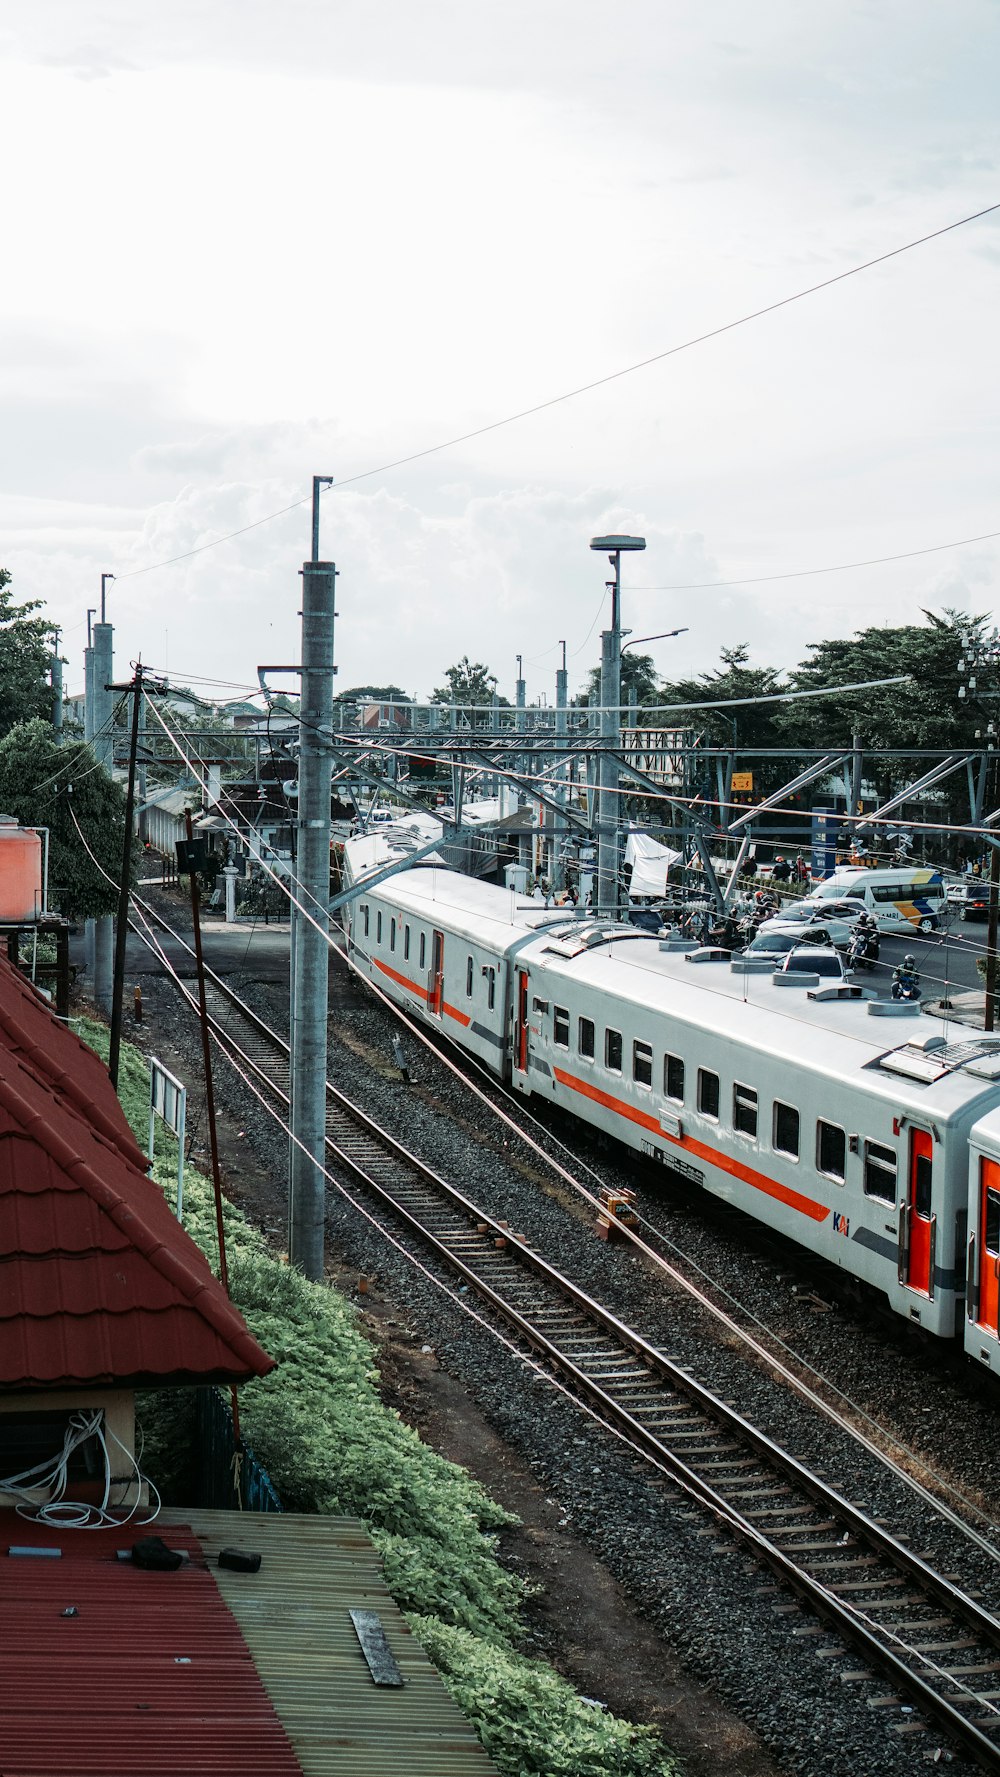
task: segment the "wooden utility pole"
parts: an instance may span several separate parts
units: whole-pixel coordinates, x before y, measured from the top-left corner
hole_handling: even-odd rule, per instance
[[[136,666],[131,688],[133,703],[121,875],[115,939],[109,1056],[109,1072],[116,1091],[118,1086],[123,1003],[126,944],[130,895],[137,750],[140,710],[143,694],[143,670],[140,660]]]

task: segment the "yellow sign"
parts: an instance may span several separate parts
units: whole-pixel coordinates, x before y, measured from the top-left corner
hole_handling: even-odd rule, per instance
[[[731,791],[744,793],[753,791],[753,772],[733,772],[731,778]]]

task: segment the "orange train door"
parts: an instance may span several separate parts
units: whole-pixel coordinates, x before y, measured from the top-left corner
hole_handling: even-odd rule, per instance
[[[442,1014],[444,983],[444,935],[440,930],[434,930],[432,934],[432,959],[431,982],[428,1000],[428,1008],[431,1014],[440,1018]]]
[[[527,970],[518,970],[517,975],[514,1050],[514,1065],[520,1072],[526,1072],[528,1063],[528,984],[529,978]]]
[[[910,1135],[908,1192],[906,1213],[907,1219],[907,1256],[906,1279],[908,1286],[929,1296],[933,1293],[932,1283],[934,1234],[935,1218],[932,1211],[932,1137],[928,1131],[914,1128]]]
[[[997,1278],[1000,1271],[1000,1163],[982,1158],[980,1165],[979,1245],[977,1324],[997,1334],[1000,1311],[1000,1283]]]

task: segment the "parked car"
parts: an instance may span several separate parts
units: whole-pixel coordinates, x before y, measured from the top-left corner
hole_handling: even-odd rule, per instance
[[[948,910],[962,921],[986,919],[988,915],[989,899],[989,884],[981,879],[969,877],[949,884],[946,891]]]
[[[838,949],[846,949],[860,914],[865,911],[863,904],[855,900],[842,900],[822,902],[806,901],[785,908],[761,925],[758,933],[782,933],[792,936],[796,942],[815,941],[831,943]]]
[[[842,959],[834,947],[808,944],[803,946],[797,946],[788,952],[781,966],[782,972],[814,974],[826,979],[845,980],[851,971],[845,969]]]

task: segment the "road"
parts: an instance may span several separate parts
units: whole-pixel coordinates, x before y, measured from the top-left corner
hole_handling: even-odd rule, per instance
[[[852,978],[859,981],[867,979],[888,997],[893,968],[902,962],[904,955],[910,954],[914,957],[921,980],[921,995],[923,999],[948,997],[951,992],[983,991],[983,979],[976,971],[976,959],[986,953],[986,922],[955,922],[945,931],[922,935],[915,932],[905,938],[880,934],[880,965],[868,976],[861,972]]]

